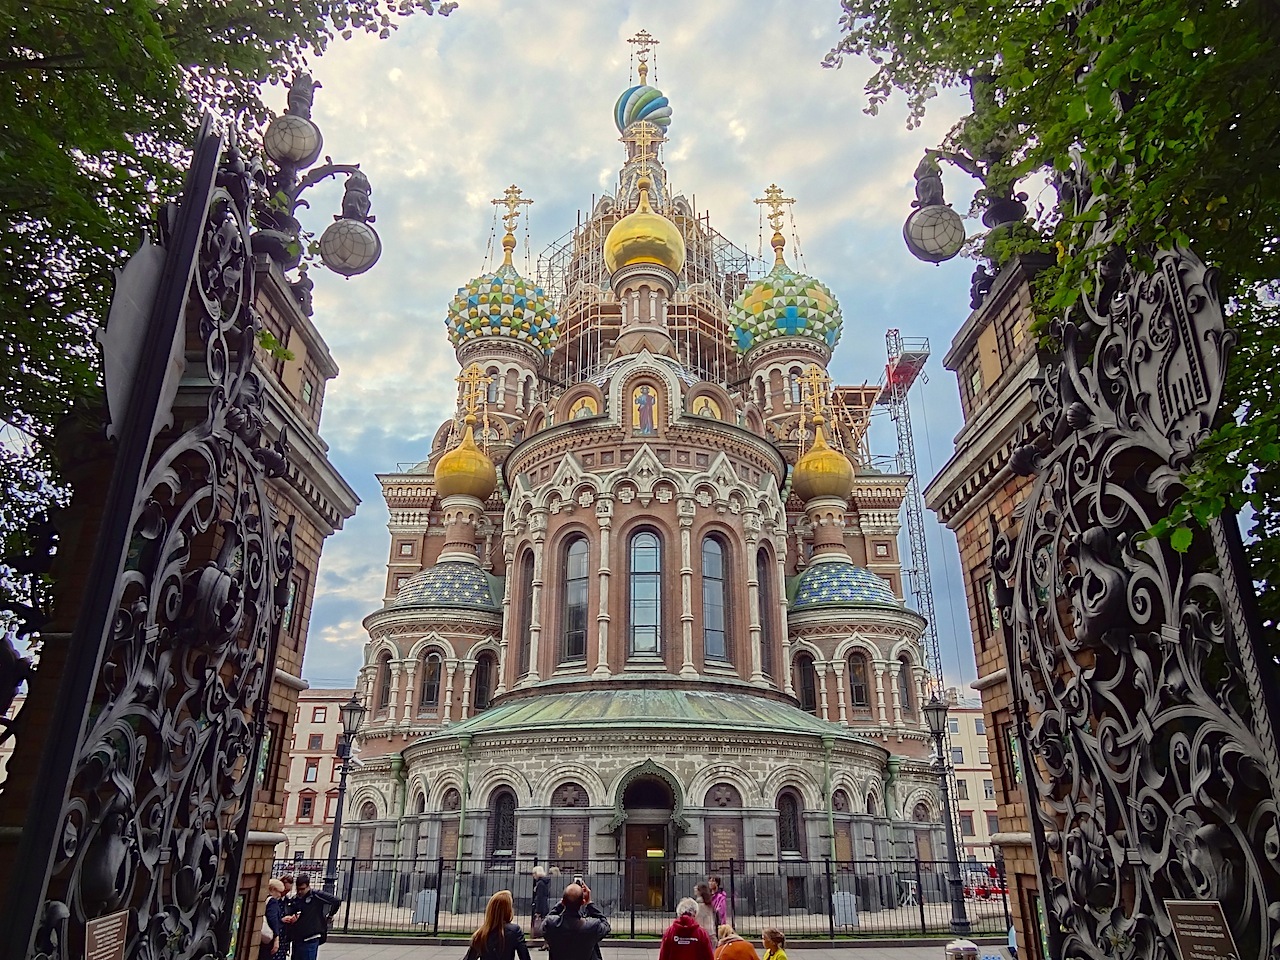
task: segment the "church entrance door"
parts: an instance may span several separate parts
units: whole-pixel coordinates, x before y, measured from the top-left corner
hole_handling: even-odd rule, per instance
[[[667,911],[673,907],[670,901],[671,817],[676,804],[670,787],[658,777],[645,776],[637,779],[627,786],[622,800],[626,817],[624,847],[628,870],[626,907],[644,910]]]

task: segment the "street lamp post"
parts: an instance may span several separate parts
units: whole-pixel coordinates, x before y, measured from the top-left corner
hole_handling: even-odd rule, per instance
[[[327,866],[322,889],[325,894],[332,895],[336,894],[337,869],[347,777],[350,770],[351,745],[367,711],[354,692],[351,698],[339,708],[342,728],[342,736],[337,746],[337,756],[341,761],[339,786]]]
[[[968,934],[972,928],[967,914],[959,862],[950,792],[950,768],[944,757],[944,738],[947,728],[948,703],[935,694],[924,707],[927,724],[935,744],[936,754],[934,770],[938,777],[942,804],[947,848],[950,895],[952,913],[950,928],[954,934]]]

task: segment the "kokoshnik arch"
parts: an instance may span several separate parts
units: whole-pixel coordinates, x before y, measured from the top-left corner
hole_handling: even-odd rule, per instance
[[[622,92],[613,115],[627,154],[614,191],[540,261],[546,290],[518,274],[512,262],[521,192],[507,190],[503,263],[459,289],[445,320],[461,366],[458,419],[440,427],[427,459],[407,471],[379,476],[390,513],[390,555],[384,604],[363,622],[370,635],[357,685],[371,711],[359,737],[360,768],[352,778],[350,855],[481,861],[494,870],[516,857],[571,861],[650,855],[716,861],[727,855],[784,864],[790,858],[860,860],[940,854],[938,804],[921,709],[926,687],[921,616],[904,606],[896,537],[907,478],[871,469],[863,428],[874,388],[831,386],[825,371],[843,327],[839,304],[825,284],[794,269],[786,260],[781,189],[766,193],[775,262],[765,276],[750,280],[750,259],[672,186],[658,153],[672,119],[669,102],[648,80],[642,55],[639,83]]]

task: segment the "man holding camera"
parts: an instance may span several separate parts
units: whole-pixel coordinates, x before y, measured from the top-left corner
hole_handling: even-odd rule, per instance
[[[550,911],[543,924],[543,937],[548,947],[550,960],[601,960],[600,942],[610,933],[610,922],[591,900],[590,889],[575,877],[575,882],[566,887],[561,901]]]

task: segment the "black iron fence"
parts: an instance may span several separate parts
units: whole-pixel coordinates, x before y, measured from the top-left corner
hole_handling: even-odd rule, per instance
[[[333,928],[344,933],[412,933],[436,936],[468,936],[479,926],[486,902],[498,890],[511,890],[519,920],[528,932],[532,922],[533,868],[540,865],[551,873],[553,906],[566,885],[580,879],[590,887],[592,898],[610,919],[613,938],[659,937],[673,918],[675,905],[709,875],[719,876],[730,900],[730,918],[741,935],[757,939],[765,928],[773,926],[792,938],[833,938],[851,936],[944,935],[950,932],[951,913],[947,862],[911,860],[842,861],[789,859],[708,863],[700,860],[589,860],[562,868],[532,859],[471,860],[345,859],[339,862],[338,890],[344,901]],[[967,913],[974,933],[1004,936],[1011,922],[1005,883],[996,864],[970,862],[961,867]],[[321,861],[276,861],[276,876],[309,872],[317,886],[326,866]]]

